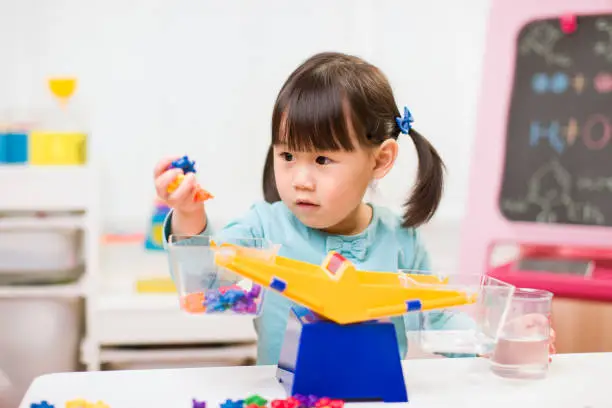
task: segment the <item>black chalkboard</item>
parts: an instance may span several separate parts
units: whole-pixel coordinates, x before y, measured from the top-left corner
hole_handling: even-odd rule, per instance
[[[526,222],[612,226],[612,14],[578,16],[575,32],[566,33],[561,29],[560,18],[533,21],[523,27],[517,38],[517,53],[507,128],[504,170],[499,200],[500,211],[507,220]]]

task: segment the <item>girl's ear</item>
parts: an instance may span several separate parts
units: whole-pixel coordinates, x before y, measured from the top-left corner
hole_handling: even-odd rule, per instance
[[[374,173],[373,175],[374,179],[381,179],[386,176],[393,166],[398,154],[398,145],[396,140],[389,138],[376,148],[374,155]]]

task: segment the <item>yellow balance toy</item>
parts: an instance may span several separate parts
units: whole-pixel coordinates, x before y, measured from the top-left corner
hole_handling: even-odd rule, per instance
[[[263,286],[278,291],[291,300],[336,323],[345,324],[361,322],[401,315],[411,311],[438,309],[469,304],[476,302],[476,295],[455,289],[445,288],[445,281],[431,275],[416,275],[393,272],[372,272],[356,270],[353,264],[336,252],[329,253],[321,266],[306,263],[279,256],[273,258],[256,256],[258,250],[243,248],[228,244],[224,244],[217,248],[215,259],[217,265],[228,269]]]

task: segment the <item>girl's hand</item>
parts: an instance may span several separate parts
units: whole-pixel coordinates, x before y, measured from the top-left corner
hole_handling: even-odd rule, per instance
[[[182,169],[171,169],[170,166],[173,161],[179,158],[178,156],[161,159],[156,165],[154,169],[154,182],[158,198],[176,211],[185,214],[190,214],[203,209],[202,203],[194,200],[197,184],[194,173],[187,173],[178,187],[171,193],[168,192],[169,185],[175,181],[179,176],[183,175]]]

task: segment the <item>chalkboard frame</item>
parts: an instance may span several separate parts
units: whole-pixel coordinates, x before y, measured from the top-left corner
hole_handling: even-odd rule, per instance
[[[588,247],[612,246],[612,228],[587,225],[551,224],[507,220],[501,213],[498,200],[501,187],[501,176],[503,172],[507,123],[513,82],[517,37],[522,28],[533,21],[549,18],[560,18],[569,14],[577,15],[609,14],[612,10],[612,0],[545,0],[515,3],[504,0],[493,0],[490,8],[479,98],[475,139],[473,145],[466,210],[462,221],[458,272],[465,273],[483,273],[487,270],[490,251],[493,246],[502,243]]]

